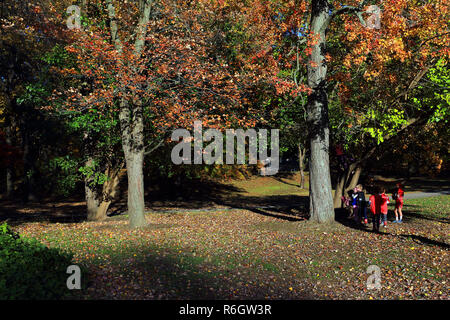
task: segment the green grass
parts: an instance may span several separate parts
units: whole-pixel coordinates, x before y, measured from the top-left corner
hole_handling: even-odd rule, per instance
[[[235,187],[243,191],[242,194],[246,196],[254,197],[269,196],[294,195],[307,195],[309,186],[308,183],[308,177],[306,174],[306,181],[304,190],[299,188],[299,173],[295,173],[281,178],[268,176],[269,177],[257,177],[247,180],[237,180],[230,183]]]
[[[56,224],[28,223],[18,227],[18,231],[27,236],[34,237],[50,246],[63,248],[74,252],[76,261],[90,269],[92,281],[83,293],[85,299],[233,299],[252,298],[297,299],[302,298],[363,299],[376,298],[413,299],[420,298],[447,299],[449,270],[448,247],[450,195],[430,198],[405,201],[404,213],[405,223],[401,225],[389,223],[388,229],[379,234],[370,232],[370,228],[358,229],[337,223],[325,226],[307,222],[291,222],[245,210],[210,211],[189,213],[183,212],[172,214],[156,213],[148,214],[150,225],[140,230],[129,229],[125,218],[119,217],[100,223]],[[379,292],[367,291],[365,284],[368,276],[365,269],[373,263],[382,269],[383,290]]]
[[[449,220],[450,206],[450,196],[436,196],[438,197],[433,197],[418,199],[414,199],[406,200],[404,206],[404,211],[409,212],[409,215],[430,219],[440,219]]]

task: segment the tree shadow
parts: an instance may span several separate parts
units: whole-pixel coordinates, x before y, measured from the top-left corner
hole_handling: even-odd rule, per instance
[[[0,220],[14,226],[24,223],[36,222],[57,223],[76,223],[86,220],[86,206],[83,201],[72,199],[61,201],[48,200],[39,202],[31,202],[25,204],[19,201],[7,200],[0,202]]]
[[[403,213],[403,220],[407,222],[408,221],[417,219],[424,220],[432,221],[449,224],[450,222],[450,218],[442,217],[438,217],[432,216],[432,217],[421,214],[419,212],[415,211],[410,211],[404,210]]]
[[[258,196],[233,195],[235,196],[220,199],[218,203],[229,208],[247,210],[251,211],[258,214],[288,221],[302,221],[309,218],[309,197],[306,196],[292,195]]]
[[[298,221],[308,219],[309,198],[305,196],[291,195],[261,196],[247,196],[244,190],[226,183],[211,181],[190,180],[189,182],[181,185],[170,185],[153,189],[149,188],[146,192],[146,210],[165,212],[169,210],[204,210],[229,209],[239,209],[250,210],[258,214],[269,216],[290,221]],[[45,201],[24,203],[11,201],[0,201],[0,221],[5,221],[12,225],[34,222],[61,223],[73,223],[86,221],[86,203],[80,195],[77,199],[46,199]],[[112,203],[108,212],[109,217],[125,214],[127,210],[127,193],[123,192],[120,198]]]
[[[243,277],[243,273],[244,264],[252,264],[251,268],[259,268],[257,261],[244,261],[239,256],[228,261],[217,257],[194,255],[192,251],[185,249],[181,251],[151,247],[136,247],[128,249],[134,251],[123,254],[117,253],[111,255],[111,261],[114,261],[114,269],[106,268],[99,270],[92,266],[93,273],[89,278],[88,286],[91,298],[98,299],[129,299],[128,294],[142,295],[142,299],[182,299],[191,300],[244,299],[256,299],[260,300],[275,297],[279,299],[313,299],[312,289],[306,282],[299,281],[296,292],[290,291],[286,286],[270,285],[256,273],[251,279]],[[95,281],[97,277],[103,279],[111,279],[111,289],[122,287],[119,297],[105,296],[104,287],[104,281]],[[264,277],[271,275],[279,276],[273,272],[265,271]],[[158,254],[162,249],[165,254]]]
[[[444,194],[450,194],[450,183],[449,179],[441,178],[419,177],[412,177],[408,178],[403,176],[397,176],[393,175],[388,177],[377,175],[370,175],[366,176],[364,175],[365,178],[371,178],[375,182],[382,185],[386,186],[388,190],[395,189],[395,185],[399,182],[403,184],[406,193],[420,191],[420,192],[433,193],[440,192]]]
[[[299,188],[300,188],[300,185],[298,184],[294,184],[286,181],[281,178],[283,177],[277,177],[279,176],[275,177],[275,181],[276,180],[284,184],[292,186]]]
[[[444,242],[442,242],[430,239],[419,235],[405,234],[401,234],[399,235],[395,235],[395,236],[411,239],[415,242],[419,244],[423,244],[430,245],[438,246],[445,249],[450,249],[450,245]]]

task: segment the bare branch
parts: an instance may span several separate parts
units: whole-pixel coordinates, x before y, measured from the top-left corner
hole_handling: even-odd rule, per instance
[[[144,155],[146,155],[150,154],[158,148],[164,143],[164,139],[160,140],[158,144],[152,148],[148,150],[145,151]]]

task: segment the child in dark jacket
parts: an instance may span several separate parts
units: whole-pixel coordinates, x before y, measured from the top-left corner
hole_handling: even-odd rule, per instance
[[[356,195],[356,201],[358,217],[359,223],[362,220],[363,223],[366,224],[368,223],[367,216],[367,205],[364,191],[363,190],[363,186],[359,183],[356,187],[357,192]]]
[[[358,204],[357,200],[358,194],[357,196],[358,191],[359,190],[355,187],[352,192],[351,197],[352,197],[351,202],[351,203],[353,210],[353,214],[352,216],[356,223],[359,219],[358,214]]]

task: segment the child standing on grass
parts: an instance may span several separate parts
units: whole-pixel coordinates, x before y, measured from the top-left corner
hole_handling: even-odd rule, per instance
[[[380,194],[381,200],[381,217],[383,224],[384,228],[388,227],[387,226],[387,217],[389,200],[389,196],[385,194],[386,190],[385,188],[382,188],[382,193]]]
[[[403,202],[404,192],[403,187],[401,183],[397,183],[397,190],[394,194],[393,199],[396,201],[395,206],[395,211],[394,209],[395,217],[395,221],[392,222],[397,223],[402,223],[402,214]]]
[[[356,221],[354,222],[358,222],[359,219],[358,214],[358,190],[356,186],[353,190],[352,197],[353,216],[353,219]]]
[[[366,201],[365,194],[363,190],[363,186],[359,183],[356,187],[357,193],[357,202],[358,218],[358,222],[361,222],[362,218],[364,224],[367,224],[367,206]]]
[[[379,232],[380,221],[381,207],[381,196],[378,189],[370,196],[369,200],[370,208],[370,209],[373,215],[373,221],[372,219],[373,227],[373,231]]]

